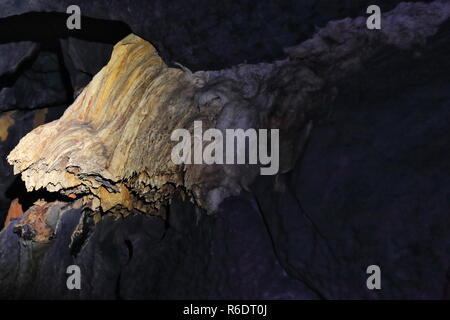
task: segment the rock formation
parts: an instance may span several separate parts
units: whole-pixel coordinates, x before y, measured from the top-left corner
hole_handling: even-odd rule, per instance
[[[194,202],[212,214],[224,199],[248,189],[258,173],[253,166],[205,165],[176,166],[171,160],[170,155],[174,144],[170,139],[171,132],[178,128],[192,129],[194,120],[203,120],[210,128],[281,128],[281,173],[291,170],[301,151],[299,143],[313,120],[326,112],[325,106],[331,103],[339,80],[360,69],[363,64],[386,45],[406,49],[425,42],[450,15],[450,8],[442,0],[429,4],[403,4],[383,17],[383,29],[378,32],[366,29],[364,18],[347,19],[330,23],[310,40],[298,46],[287,49],[288,58],[271,64],[241,65],[229,70],[192,73],[188,70],[181,70],[167,67],[151,44],[132,34],[116,44],[110,61],[83,91],[61,119],[40,127],[27,135],[11,153],[8,159],[15,169],[15,174],[21,173],[29,191],[45,188],[49,191],[84,196],[92,211],[116,211],[125,216],[135,210],[145,213],[156,212],[170,200],[176,190],[185,190]]]
[[[449,6],[446,0],[423,3],[403,3],[383,15],[382,30],[367,30],[364,17],[332,21],[295,47],[291,30],[283,30],[286,21],[267,20],[268,29],[281,31],[274,36],[262,32],[243,45],[258,23],[233,36],[241,45],[234,44],[221,28],[205,22],[205,38],[198,39],[189,32],[175,33],[166,21],[177,2],[150,13],[161,18],[151,22],[166,28],[149,28],[145,18],[131,19],[129,13],[147,6],[137,1],[127,4],[129,10],[114,11],[119,2],[113,2],[108,8],[89,2],[83,13],[94,17],[93,26],[105,18],[126,21],[135,32],[115,44],[110,61],[89,81],[110,51],[110,43],[91,43],[85,40],[61,39],[58,46],[23,42],[5,69],[8,89],[3,91],[1,110],[10,110],[1,117],[0,139],[8,152],[21,136],[30,130],[7,158],[26,185],[29,198],[22,217],[16,202],[11,205],[11,219],[0,235],[0,297],[73,299],[172,298],[322,299],[345,298],[442,298],[448,284],[448,195],[445,189],[449,182],[443,173],[448,171],[448,97]],[[169,137],[176,128],[193,129],[193,120],[202,120],[205,128],[279,128],[281,162],[278,176],[260,176],[258,165],[175,165],[169,156],[175,144]],[[383,291],[366,290],[366,266],[379,263],[383,271]],[[68,291],[65,286],[67,265],[79,264],[83,275],[83,291]],[[198,20],[220,13],[220,4],[209,12],[207,8],[193,10],[181,21]],[[25,1],[0,16],[27,12]],[[280,49],[270,49],[277,38],[288,46],[283,57]],[[72,104],[59,119],[54,106]],[[250,62],[272,62],[232,65],[246,55]],[[289,11],[293,3],[288,1],[276,8]],[[14,73],[27,65],[24,79]],[[308,8],[304,21],[316,21]],[[88,49],[95,53],[88,59],[80,55]],[[232,1],[224,16],[231,14],[236,3]],[[269,9],[257,6],[256,13],[268,13]],[[210,67],[224,70],[190,72]],[[237,17],[230,28],[243,25]],[[266,37],[268,45],[256,51]],[[326,2],[314,1],[316,10]],[[45,10],[60,10],[51,3]],[[36,8],[48,4],[41,0]],[[55,22],[65,17],[56,14]]]

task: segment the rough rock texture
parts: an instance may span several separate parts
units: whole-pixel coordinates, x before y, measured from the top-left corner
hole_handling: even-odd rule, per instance
[[[14,125],[15,121],[13,117],[14,112],[12,111],[10,112],[6,112],[1,114],[0,121],[0,141],[4,142],[8,137],[8,131],[10,127]]]
[[[414,45],[421,44],[437,31],[438,26],[450,16],[450,7],[443,2],[437,1],[429,5],[419,4],[403,4],[384,16],[383,28],[379,33],[366,29],[364,18],[348,19],[330,23],[310,40],[287,51],[291,58],[271,64],[239,65],[234,69],[215,72],[189,72],[167,67],[149,43],[133,35],[129,36],[115,46],[111,60],[84,90],[60,120],[41,127],[26,136],[7,158],[14,165],[15,173],[21,173],[29,191],[45,188],[49,191],[93,195],[90,199],[94,211],[101,207],[104,213],[112,209],[126,214],[136,209],[142,212],[156,211],[169,200],[176,188],[182,188],[193,194],[193,201],[211,213],[215,212],[222,201],[248,187],[258,174],[257,166],[209,165],[175,165],[170,157],[174,144],[170,139],[171,132],[178,128],[192,129],[194,120],[203,120],[205,129],[212,127],[222,130],[229,128],[281,128],[280,173],[291,170],[301,151],[299,141],[313,119],[324,113],[323,105],[329,103],[334,93],[332,89],[340,79],[361,68],[362,64],[385,46],[407,49]]]
[[[183,71],[167,68],[150,44],[131,35],[117,45],[112,60],[94,79],[60,120],[41,127],[29,136],[29,140],[24,144],[43,144],[23,159],[29,159],[21,163],[21,168],[30,170],[24,175],[28,190],[45,187],[52,192],[67,189],[72,193],[91,193],[100,199],[100,205],[104,211],[120,206],[130,211],[134,208],[140,209],[144,212],[152,210],[144,203],[140,204],[138,198],[133,198],[131,191],[141,191],[139,195],[145,200],[149,197],[149,206],[160,207],[157,197],[151,198],[148,194],[157,192],[164,198],[165,189],[171,190],[168,184],[181,185],[181,173],[170,160],[171,144],[164,143],[171,133],[163,128],[175,126],[189,114],[188,98],[179,93],[184,89],[178,85]],[[173,123],[167,124],[158,117],[174,117]],[[173,103],[172,112],[165,113],[168,103]],[[47,159],[41,157],[42,152],[55,157]],[[160,161],[151,160],[153,155],[160,157]],[[22,158],[22,150],[14,152]],[[185,105],[184,112],[176,107]],[[59,142],[55,140],[58,136],[64,139]],[[132,185],[140,186],[132,190]],[[93,204],[93,209],[97,208],[97,204]]]
[[[6,70],[0,69],[1,110],[11,109],[50,108],[45,121],[51,120],[66,106],[70,105],[81,90],[109,59],[111,54],[111,46],[130,33],[130,25],[135,33],[155,44],[166,63],[171,65],[175,60],[192,69],[202,69],[228,67],[246,61],[251,62],[270,61],[283,56],[283,48],[296,44],[308,38],[314,31],[316,26],[322,26],[331,19],[363,14],[370,1],[333,1],[311,0],[273,2],[269,0],[259,1],[257,5],[250,1],[229,1],[224,3],[174,1],[169,3],[165,1],[113,1],[106,4],[89,1],[77,1],[83,12],[83,26],[81,31],[69,31],[65,26],[67,15],[64,10],[71,2],[53,2],[44,0],[34,1],[23,0],[19,1],[3,1],[0,5],[0,20],[1,64]],[[14,179],[12,171],[4,160],[18,140],[31,129],[27,119],[35,117],[31,114],[26,116],[15,114],[21,120],[16,120],[9,142],[0,142],[0,206],[5,213],[12,199],[19,197],[17,193],[5,195]],[[48,66],[40,66],[48,70],[56,70],[53,56],[57,56],[58,72],[52,72],[52,76],[32,73],[30,77],[23,77],[24,72],[29,73],[34,62],[41,52],[50,55],[52,59],[42,59]],[[382,10],[386,11],[394,7],[400,0],[383,1]],[[64,86],[63,91],[47,90],[46,85],[53,83],[52,88],[61,89],[61,79]],[[55,98],[60,101],[65,96],[64,102],[54,106]],[[14,85],[19,81],[21,85]]]
[[[75,95],[78,95],[85,86],[91,81],[92,77],[100,71],[103,66],[105,66],[110,58],[112,50],[112,45],[83,40],[75,38],[61,39],[61,45],[65,64],[69,72],[72,86]],[[84,54],[87,52],[91,53],[88,55]]]
[[[290,70],[304,70],[305,65],[321,79],[327,78],[331,83],[315,87],[318,93],[311,98],[312,106],[324,106],[329,113],[307,113],[315,121],[308,139],[292,139],[304,147],[303,156],[289,162],[293,170],[274,177],[258,177],[237,195],[222,202],[214,216],[199,215],[192,203],[183,200],[182,190],[173,190],[173,202],[153,212],[167,219],[134,213],[124,218],[108,215],[94,217],[77,202],[67,204],[58,210],[53,223],[54,238],[45,243],[28,240],[13,233],[18,221],[13,221],[0,234],[0,298],[96,298],[100,299],[163,298],[247,298],[251,299],[346,298],[435,298],[449,298],[449,242],[448,163],[450,92],[449,74],[450,26],[447,21],[439,29],[432,26],[449,12],[444,6],[435,15],[424,6],[415,15],[410,28],[391,30],[394,38],[382,34],[373,38],[353,33],[350,38],[345,30],[355,32],[355,26],[365,21],[359,20],[332,23],[333,28],[320,30],[310,41],[286,51],[294,58],[278,63],[261,65],[259,69],[248,64],[231,70],[191,74],[177,70],[171,72],[184,76],[182,82],[204,83],[193,97],[203,110],[219,101],[229,101],[229,83],[240,80],[248,82],[238,71],[271,73],[278,66],[287,64]],[[372,263],[382,267],[382,291],[367,291],[365,269]],[[66,267],[72,264],[80,265],[82,272],[82,291],[66,290]],[[281,96],[289,106],[291,97],[304,97],[295,81],[279,82]],[[398,50],[413,39],[422,45]],[[357,61],[347,46],[353,46],[363,60]],[[341,70],[364,70],[344,76]],[[412,9],[405,4],[401,10],[408,16]],[[315,48],[322,50],[310,56],[304,54]],[[238,81],[238,92],[249,92]],[[304,128],[305,122],[296,120],[292,124]],[[310,1],[318,4],[327,7],[332,2]],[[290,103],[305,106],[303,98]],[[367,55],[374,47],[379,48],[374,55]],[[296,130],[298,137],[304,137],[303,130]]]
[[[104,21],[119,21],[127,24],[134,33],[153,43],[167,63],[178,62],[194,70],[221,69],[245,62],[252,63],[275,60],[284,56],[283,48],[297,44],[309,38],[317,27],[323,27],[328,21],[364,15],[367,7],[374,2],[370,0],[284,0],[280,1],[264,0],[256,2],[252,0],[232,0],[221,2],[206,0],[169,1],[165,0],[114,0],[106,2],[85,0],[78,0],[77,4],[86,18],[104,19]],[[50,0],[4,0],[0,6],[0,18],[6,19],[16,15],[17,20],[24,19],[23,23],[32,24],[37,33],[36,37],[49,33],[67,36],[65,25],[66,8],[74,3],[69,0],[55,2]],[[91,34],[102,33],[106,36],[114,36],[108,26],[85,23],[81,33]],[[393,9],[401,0],[383,0],[381,4],[383,13]],[[45,13],[35,20],[25,15],[30,12]],[[58,19],[53,19],[50,13],[61,13]],[[433,0],[423,0],[419,2],[430,2]]]
[[[53,53],[49,52],[41,52],[32,64],[30,69],[21,74],[12,86],[6,86],[0,89],[0,110],[33,109],[60,105],[66,103],[66,94],[65,89],[59,68],[57,56]]]
[[[23,214],[23,210],[22,206],[17,198],[12,201],[5,221],[4,228],[6,228],[13,219],[19,219]]]

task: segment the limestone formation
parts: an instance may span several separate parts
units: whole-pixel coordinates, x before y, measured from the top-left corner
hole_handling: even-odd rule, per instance
[[[0,140],[1,142],[5,141],[8,137],[8,131],[11,126],[14,125],[15,121],[13,117],[14,111],[8,111],[10,112],[1,113],[0,116]]]
[[[255,65],[240,65],[228,70],[192,72],[168,67],[150,43],[134,35],[130,35],[115,45],[110,62],[94,78],[60,119],[40,127],[24,137],[8,158],[16,173],[21,173],[29,191],[44,188],[51,192],[59,192],[80,198],[94,211],[119,213],[125,215],[134,212],[155,213],[168,202],[175,193],[185,193],[196,204],[210,213],[215,213],[223,199],[247,189],[259,172],[258,166],[228,165],[174,165],[170,156],[174,142],[169,139],[172,131],[178,128],[193,130],[194,120],[202,120],[204,127],[224,130],[228,128],[280,128],[281,173],[289,171],[297,159],[313,122],[328,111],[336,93],[335,85],[343,77],[362,68],[382,47],[391,46],[406,49],[425,42],[450,15],[450,6],[441,0],[430,4],[403,4],[383,16],[383,28],[379,31],[366,29],[364,18],[348,19],[330,23],[310,40],[286,50],[288,56],[285,60]]]

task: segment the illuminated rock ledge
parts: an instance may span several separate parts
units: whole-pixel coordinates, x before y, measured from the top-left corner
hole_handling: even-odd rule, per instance
[[[419,3],[401,5],[384,16],[382,30],[366,30],[364,18],[348,19],[330,23],[310,40],[296,47],[287,49],[288,58],[271,64],[240,65],[228,70],[191,73],[190,71],[167,67],[151,44],[136,36],[130,35],[115,46],[110,62],[93,79],[61,119],[39,127],[23,138],[7,159],[21,175],[29,191],[44,188],[51,192],[58,192],[84,199],[86,205],[95,211],[120,213],[126,215],[134,211],[156,214],[177,193],[182,192],[200,207],[214,213],[223,199],[246,189],[259,173],[258,166],[200,165],[174,165],[170,156],[175,143],[170,140],[171,131],[178,128],[192,129],[194,120],[202,120],[205,128],[280,128],[280,172],[289,171],[297,159],[314,120],[319,118],[327,112],[336,93],[334,84],[348,74],[357,70],[381,48],[387,45],[405,49],[422,42],[437,31],[437,27],[450,16],[450,8],[442,0],[427,5]]]

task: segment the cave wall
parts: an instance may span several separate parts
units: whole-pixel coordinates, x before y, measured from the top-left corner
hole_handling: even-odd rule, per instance
[[[165,298],[332,299],[341,298],[448,298],[448,198],[448,165],[450,86],[448,79],[450,26],[447,22],[424,48],[407,53],[387,49],[365,66],[366,71],[351,77],[339,87],[339,95],[331,113],[314,128],[304,153],[293,171],[274,179],[259,178],[249,191],[227,200],[215,216],[199,215],[189,203],[178,200],[171,206],[167,222],[152,216],[131,216],[118,221],[108,216],[89,231],[88,240],[75,252],[68,250],[70,238],[84,211],[71,204],[62,209],[57,238],[51,244],[36,244],[20,240],[13,232],[16,221],[0,234],[0,298],[94,298],[98,299]],[[194,70],[220,69],[244,62],[271,61],[283,57],[283,48],[297,44],[311,36],[315,28],[337,18],[362,15],[368,1],[262,1],[258,2],[234,1],[211,5],[202,2],[114,1],[107,5],[89,1],[81,5],[83,15],[93,18],[95,27],[105,21],[122,22],[134,32],[153,42],[168,65],[176,61]],[[29,37],[25,29],[18,40],[3,32],[0,65],[1,128],[8,127],[0,140],[1,165],[0,206],[3,217],[19,187],[11,189],[17,181],[5,157],[24,135],[39,125],[58,118],[73,99],[109,59],[115,38],[102,41],[87,30],[84,35],[54,34],[48,39]],[[64,13],[65,3],[5,1],[0,10],[0,23],[9,17],[39,11]],[[383,291],[370,293],[365,287],[365,266],[378,263],[383,269]],[[84,290],[70,292],[65,287],[65,267],[76,263],[82,267]],[[400,1],[385,1],[383,8],[392,8]],[[118,36],[127,28],[120,24]],[[64,21],[64,14],[55,20]]]

